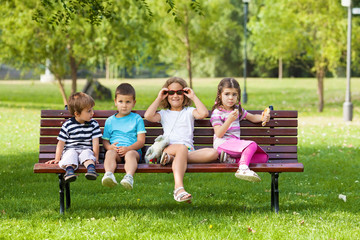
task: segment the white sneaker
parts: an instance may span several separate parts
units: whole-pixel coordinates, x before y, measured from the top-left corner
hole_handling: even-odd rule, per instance
[[[253,171],[248,168],[248,166],[244,167],[240,166],[238,170],[236,171],[235,176],[240,179],[252,182],[260,182],[261,180],[261,178]]]
[[[112,172],[108,172],[106,173],[105,173],[102,179],[102,185],[108,187],[113,187],[117,185],[118,185],[118,184],[113,173]]]
[[[129,190],[133,189],[133,176],[129,175],[131,174],[126,174],[123,179],[122,179],[120,183],[124,188]]]

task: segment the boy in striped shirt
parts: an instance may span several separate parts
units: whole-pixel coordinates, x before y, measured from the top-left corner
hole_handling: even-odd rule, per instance
[[[45,162],[48,164],[57,164],[66,171],[64,178],[66,183],[75,181],[77,177],[74,172],[78,167],[79,164],[83,164],[87,169],[85,176],[88,180],[96,180],[98,175],[95,169],[95,164],[98,163],[99,153],[99,139],[102,135],[99,125],[96,120],[92,119],[94,113],[93,108],[95,103],[92,97],[82,92],[78,92],[70,96],[68,104],[70,113],[73,117],[68,120],[63,124],[58,137],[57,136],[58,141],[56,150],[55,159]]]

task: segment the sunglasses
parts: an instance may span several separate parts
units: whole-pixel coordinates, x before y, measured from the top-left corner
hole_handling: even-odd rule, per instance
[[[175,90],[170,90],[168,91],[164,91],[165,94],[174,95],[176,93],[178,95],[183,95],[184,93],[188,93],[188,91],[182,90],[173,91]]]

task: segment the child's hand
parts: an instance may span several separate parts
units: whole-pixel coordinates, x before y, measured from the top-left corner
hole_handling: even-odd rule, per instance
[[[119,143],[117,142],[114,143],[110,145],[110,149],[108,150],[115,150],[117,152],[118,151],[118,147],[116,145]]]
[[[48,161],[44,163],[46,164],[58,164],[60,160],[56,160],[55,159],[51,160]]]
[[[234,121],[238,118],[239,114],[239,110],[237,109],[234,110],[230,113],[228,118],[229,120],[229,121],[233,122]]]
[[[117,148],[119,149],[118,150],[117,153],[122,157],[124,157],[127,152],[129,151],[128,148],[129,147],[121,146]]]
[[[184,95],[190,99],[193,100],[193,99],[195,95],[194,91],[190,88],[187,87],[183,89],[184,91]]]
[[[261,119],[262,123],[262,126],[265,126],[268,121],[269,123],[270,119],[270,110],[271,109],[267,108],[263,111]]]
[[[159,91],[158,96],[158,97],[161,101],[165,99],[168,95],[169,94],[166,92],[170,90],[167,88],[163,88]]]

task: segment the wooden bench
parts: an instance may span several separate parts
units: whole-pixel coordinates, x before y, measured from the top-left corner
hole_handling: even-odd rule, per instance
[[[271,207],[277,214],[279,210],[279,194],[278,183],[279,173],[286,172],[303,172],[304,169],[303,164],[298,162],[297,145],[297,137],[298,115],[297,111],[285,111],[271,111],[271,121],[263,128],[260,123],[256,124],[246,121],[241,121],[241,135],[243,139],[256,141],[269,155],[269,159],[268,163],[260,164],[250,164],[250,168],[257,172],[269,172],[271,175]],[[54,159],[58,134],[63,123],[71,116],[67,110],[41,110],[40,135],[39,162],[34,165],[34,173],[53,173],[58,174],[60,190],[60,213],[63,214],[65,210],[64,203],[64,197],[66,197],[66,209],[70,207],[70,183],[65,183],[63,179],[64,171],[56,164],[45,164],[46,160]],[[196,148],[212,147],[213,139],[213,130],[208,117],[207,119],[195,121],[194,142]],[[215,162],[216,163],[196,164],[188,164],[186,172],[235,172],[238,168],[237,164],[231,164]],[[156,137],[162,133],[161,124],[149,122],[145,120],[145,126],[147,131],[146,138],[146,143],[143,152],[145,153],[147,147],[151,145]],[[159,164],[152,164],[140,163],[138,167],[137,173],[172,173],[171,166],[162,166]],[[95,110],[94,118],[98,121],[103,130],[106,118],[116,113],[116,110]],[[104,173],[104,167],[102,163],[104,159],[105,151],[101,144],[100,149],[100,163],[96,167],[97,173]],[[118,164],[116,171],[118,173],[124,173],[124,164]],[[85,173],[86,169],[81,165],[76,173]],[[134,111],[143,117],[145,110]],[[262,111],[248,111],[254,114],[261,114]]]

